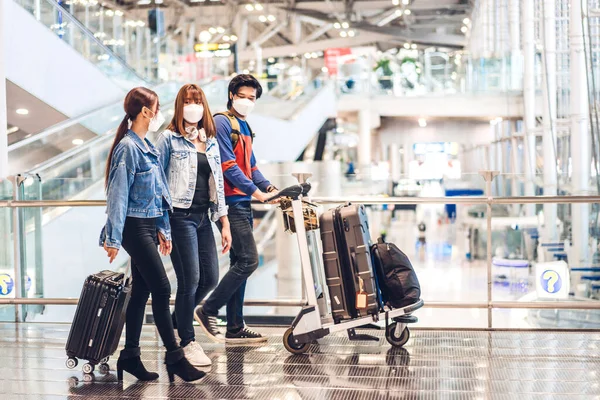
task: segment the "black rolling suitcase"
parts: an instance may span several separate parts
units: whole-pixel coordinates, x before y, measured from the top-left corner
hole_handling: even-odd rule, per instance
[[[337,323],[341,321],[379,313],[380,308],[378,291],[373,272],[370,250],[370,236],[367,216],[364,206],[352,204],[329,210],[322,215],[320,219],[321,236],[323,245],[323,259],[326,278],[334,321]]]
[[[67,367],[72,368],[78,365],[77,359],[89,360],[82,370],[87,373],[93,372],[95,365],[102,363],[102,367],[106,369],[108,359],[117,349],[125,321],[125,312],[130,298],[131,288],[131,280],[126,274],[105,270],[90,276],[85,280],[79,301],[66,345],[67,361]]]

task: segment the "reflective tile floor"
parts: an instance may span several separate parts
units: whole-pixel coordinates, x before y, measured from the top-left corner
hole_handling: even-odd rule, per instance
[[[154,383],[138,383],[127,375],[122,385],[117,383],[114,371],[105,376],[96,371],[92,379],[81,372],[81,364],[72,371],[65,367],[64,344],[68,334],[69,325],[29,324],[0,324],[0,399],[179,399],[263,399],[267,400],[324,399],[355,400],[396,399],[600,399],[600,333],[495,332],[414,330],[406,349],[393,349],[384,341],[382,331],[368,331],[380,337],[380,342],[349,342],[345,336],[328,336],[312,347],[307,355],[295,356],[286,352],[281,342],[282,328],[262,328],[269,337],[267,345],[252,347],[228,347],[218,344],[208,344],[202,335],[197,336],[214,363],[206,378],[195,385],[178,381],[170,386],[162,362],[163,355],[153,327],[146,326],[143,335],[143,357],[149,369],[161,372],[160,380]],[[109,363],[114,369],[115,359]]]

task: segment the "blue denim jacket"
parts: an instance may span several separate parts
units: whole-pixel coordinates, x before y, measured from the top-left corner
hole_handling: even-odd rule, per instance
[[[156,146],[159,152],[162,165],[168,178],[168,182],[173,201],[173,207],[188,209],[192,204],[197,178],[197,151],[193,143],[180,134],[166,129],[157,139]],[[225,202],[223,173],[221,166],[219,146],[216,138],[207,138],[206,149],[206,154],[212,173],[209,179],[209,195],[211,215],[211,219],[214,223],[223,216],[227,215],[227,207]]]
[[[157,218],[157,227],[167,240],[171,240],[170,225],[167,211],[172,210],[170,194],[158,152],[148,139],[143,140],[130,129],[114,150],[109,175],[107,193],[107,222],[100,235],[100,246],[106,241],[107,246],[113,248],[121,248],[122,236],[126,217],[149,218]]]

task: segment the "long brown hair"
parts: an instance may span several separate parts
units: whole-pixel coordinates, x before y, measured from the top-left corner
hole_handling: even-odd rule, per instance
[[[124,107],[125,115],[118,128],[111,148],[109,154],[107,161],[105,173],[105,188],[108,188],[109,175],[111,170],[112,159],[114,150],[124,137],[129,129],[129,121],[135,120],[141,112],[144,106],[152,111],[152,107],[158,100],[158,95],[153,91],[144,87],[136,87],[127,94],[124,101]]]
[[[198,123],[198,129],[204,128],[207,137],[216,137],[216,130],[214,121],[204,92],[197,84],[185,84],[179,91],[175,101],[175,108],[173,117],[171,122],[167,128],[169,130],[183,135],[185,132],[183,111],[185,104],[186,97],[190,94],[195,104],[198,100],[204,108],[203,118]]]

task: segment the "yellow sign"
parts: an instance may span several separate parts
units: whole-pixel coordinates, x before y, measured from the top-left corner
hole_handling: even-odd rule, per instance
[[[219,49],[219,44],[215,43],[196,43],[194,46],[194,51],[197,52],[210,51],[214,51]]]

